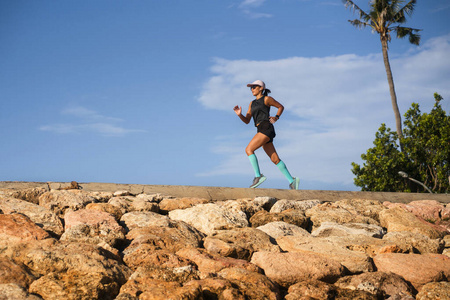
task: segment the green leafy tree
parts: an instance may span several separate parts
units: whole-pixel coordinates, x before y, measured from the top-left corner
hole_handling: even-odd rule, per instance
[[[419,181],[436,193],[450,193],[450,117],[442,108],[440,104],[442,98],[438,93],[434,93],[435,104],[431,112],[422,114],[417,103],[413,103],[405,115],[403,135],[403,151],[399,150],[398,135],[382,124],[377,133],[374,142],[374,147],[367,150],[366,154],[362,154],[361,158],[366,162],[361,166],[352,162],[352,171],[356,176],[354,183],[365,191],[379,191],[428,192],[420,185],[399,175],[400,171],[406,172],[410,177]]]
[[[411,16],[413,12],[416,0],[412,0],[407,2],[403,0],[370,0],[370,11],[367,13],[364,11],[351,0],[342,0],[346,7],[350,7],[355,12],[359,13],[359,19],[349,20],[351,24],[359,28],[368,26],[372,28],[372,31],[378,33],[380,37],[385,68],[390,91],[392,107],[393,107],[396,123],[396,129],[397,133],[400,138],[400,147],[402,147],[402,132],[401,117],[397,102],[397,98],[391,69],[388,54],[388,44],[391,40],[391,32],[395,32],[398,38],[409,37],[409,42],[416,45],[420,44],[420,36],[417,32],[421,30],[398,25],[406,23],[406,15]]]

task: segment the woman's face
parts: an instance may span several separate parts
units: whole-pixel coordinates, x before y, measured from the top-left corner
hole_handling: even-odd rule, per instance
[[[255,86],[251,86],[251,90],[254,97],[255,96],[259,95],[259,94],[261,91],[262,87],[261,86],[253,85]]]

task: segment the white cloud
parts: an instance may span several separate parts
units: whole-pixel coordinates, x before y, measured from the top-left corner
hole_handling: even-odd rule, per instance
[[[267,0],[245,0],[238,6],[243,7],[258,7],[262,5]]]
[[[72,123],[59,123],[40,126],[39,130],[52,132],[60,134],[69,134],[92,133],[104,136],[123,136],[130,133],[145,132],[145,130],[133,129],[129,129],[116,125],[115,123],[124,121],[122,119],[105,116],[94,111],[80,106],[64,109],[61,114],[75,117]]]
[[[323,182],[349,184],[353,182],[353,175],[350,170],[352,161],[360,163],[360,155],[372,146],[375,134],[382,122],[392,128],[396,128],[386,76],[381,54],[362,56],[349,54],[340,56],[318,57],[294,57],[270,61],[228,60],[216,58],[211,68],[212,76],[205,82],[199,100],[206,108],[224,110],[231,112],[234,105],[239,104],[246,111],[252,96],[245,84],[261,78],[272,91],[271,95],[285,106],[285,114],[276,125],[277,133],[275,145],[280,156],[289,163],[288,168],[299,172],[301,177]],[[412,102],[418,102],[423,112],[429,111],[434,104],[433,93],[438,91],[444,98],[443,108],[450,97],[450,34],[427,41],[422,46],[414,48],[407,53],[391,55],[391,63],[400,110],[402,115],[410,108]],[[222,164],[207,175],[232,174],[242,173],[242,163],[248,164],[243,150],[254,133],[253,127],[251,131],[240,137],[223,137],[211,151],[222,156]],[[264,174],[277,177],[283,176],[272,167]],[[260,161],[263,165],[267,160],[263,151],[259,150]],[[228,93],[223,93],[223,87],[227,87]]]
[[[267,18],[271,18],[272,16],[271,14],[258,12],[255,9],[258,7],[262,6],[266,0],[244,0],[239,6],[243,13],[249,17],[253,19]]]
[[[115,121],[122,121],[122,119],[104,116],[92,110],[79,106],[74,106],[76,107],[72,107],[62,110],[62,114],[66,115],[70,115],[73,116],[92,121],[93,120]]]

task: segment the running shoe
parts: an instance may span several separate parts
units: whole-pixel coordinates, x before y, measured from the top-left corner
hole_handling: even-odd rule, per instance
[[[255,177],[251,186],[249,187],[251,188],[255,188],[259,186],[261,184],[266,180],[266,178],[262,173],[260,177]]]
[[[289,185],[290,189],[298,190],[300,180],[298,179],[300,178],[295,178],[294,176],[294,181]]]

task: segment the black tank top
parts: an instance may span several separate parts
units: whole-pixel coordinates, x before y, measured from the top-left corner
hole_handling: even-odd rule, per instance
[[[253,100],[251,106],[251,113],[254,121],[255,127],[263,121],[269,121],[270,111],[270,106],[265,105],[264,101],[265,97],[266,96],[262,96],[261,98]]]

